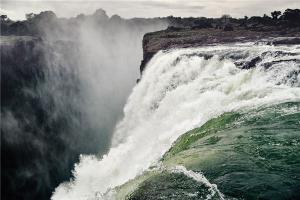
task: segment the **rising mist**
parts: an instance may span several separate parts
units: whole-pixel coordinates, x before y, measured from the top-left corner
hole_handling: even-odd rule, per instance
[[[1,113],[2,127],[1,125],[2,140],[1,151],[6,162],[2,167],[6,172],[3,179],[2,189],[6,191],[3,199],[49,199],[52,192],[59,183],[70,178],[72,168],[79,158],[79,154],[96,154],[100,156],[108,150],[115,125],[122,117],[122,109],[129,94],[139,76],[139,65],[142,58],[142,37],[147,32],[163,29],[168,25],[164,20],[149,20],[139,19],[125,20],[116,15],[109,18],[104,11],[99,9],[92,15],[88,16],[80,15],[75,18],[63,19],[57,18],[54,13],[47,11],[38,15],[32,14],[28,15],[26,20],[15,25],[15,34],[23,36],[1,36],[1,71],[3,79],[1,98],[2,102]]]

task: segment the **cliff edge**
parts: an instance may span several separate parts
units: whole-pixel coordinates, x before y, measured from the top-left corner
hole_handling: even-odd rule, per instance
[[[272,18],[265,15],[262,17],[255,16],[250,18],[246,17],[242,19],[235,19],[228,16],[222,16],[221,18],[211,19],[204,19],[205,24],[201,23],[200,25],[194,26],[194,25],[179,26],[183,24],[177,23],[177,26],[173,26],[174,23],[165,30],[145,34],[143,40],[143,59],[140,68],[141,73],[142,73],[148,61],[152,58],[154,54],[161,50],[165,50],[177,48],[184,48],[219,44],[243,42],[264,42],[275,45],[282,44],[300,44],[300,10],[298,9],[293,10],[288,9],[280,16],[274,16],[272,12]],[[195,24],[194,22],[187,24]]]

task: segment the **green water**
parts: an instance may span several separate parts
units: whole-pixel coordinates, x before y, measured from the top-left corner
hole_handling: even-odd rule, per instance
[[[170,169],[175,166],[183,166],[187,169],[197,173],[201,173],[208,179],[211,184],[216,184],[219,191],[223,194],[225,199],[300,199],[300,102],[295,103],[284,103],[272,106],[259,108],[241,112],[227,113],[209,121],[202,126],[186,133],[180,137],[162,159],[162,164],[165,169]],[[221,199],[219,195],[209,196],[209,190],[206,185],[191,178],[179,172],[175,173],[167,170],[162,170],[149,176],[144,176],[133,192],[127,195],[127,199]]]
[[[133,193],[127,198],[133,200],[145,200],[168,199],[174,199],[179,200],[183,198],[192,199],[205,199],[210,193],[208,187],[204,185],[199,183],[191,178],[179,173],[173,173],[163,172],[158,175],[152,177],[143,182],[139,187],[140,188]]]

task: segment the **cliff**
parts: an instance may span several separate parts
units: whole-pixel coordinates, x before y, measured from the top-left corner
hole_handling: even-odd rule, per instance
[[[60,57],[65,58],[65,62],[66,68],[71,65],[69,57],[73,55],[78,57],[78,53],[72,43],[62,41],[54,43],[48,43],[38,37],[22,36],[0,36],[1,60],[1,155],[1,167],[6,171],[1,178],[5,186],[5,193],[1,193],[1,199],[49,199],[52,191],[60,182],[68,179],[71,175],[71,170],[74,162],[78,161],[79,149],[82,148],[80,141],[90,142],[86,139],[86,133],[82,137],[76,134],[75,129],[82,131],[70,118],[70,113],[75,112],[81,114],[71,103],[64,105],[67,109],[59,108],[56,102],[58,101],[57,97],[67,93],[70,96],[74,96],[78,90],[74,76],[66,71],[58,68],[64,66],[57,66],[58,75],[62,76],[64,81],[60,88],[55,83],[59,80],[60,76],[53,76],[51,62],[57,62]],[[64,138],[78,138],[73,145],[69,145],[69,139]]]
[[[144,56],[141,66],[141,72],[155,53],[161,50],[227,43],[268,40],[275,44],[291,44],[300,43],[299,10],[290,10],[279,19],[266,16],[247,19],[236,19],[225,17],[213,19],[209,18],[187,18],[173,17],[146,19],[139,18],[129,19],[123,19],[115,15],[109,18],[103,10],[97,10],[93,15],[80,15],[69,19],[57,18],[55,14],[49,11],[43,12],[37,15],[29,13],[27,20],[15,22],[1,14],[1,35],[0,39],[1,55],[1,121],[1,138],[2,168],[5,172],[3,178],[6,194],[0,194],[2,199],[49,199],[52,192],[58,184],[70,178],[73,164],[78,161],[79,154],[92,154],[99,153],[99,146],[105,150],[106,140],[110,140],[105,134],[110,132],[110,124],[99,118],[93,116],[99,108],[89,114],[91,105],[86,106],[86,86],[93,82],[98,82],[98,79],[89,81],[86,75],[82,81],[79,75],[82,71],[82,53],[77,42],[83,30],[87,35],[89,40],[101,41],[105,50],[119,54],[113,59],[114,65],[122,60],[122,67],[126,69],[122,58],[136,57],[135,46],[130,48],[130,44],[134,43],[129,38],[153,30],[160,30],[170,25],[168,29],[161,31],[149,33],[144,36],[143,42]],[[99,56],[96,62],[83,62],[84,64],[106,65],[106,53],[103,57]],[[95,53],[98,49],[89,48],[85,56]],[[253,67],[258,60],[253,60],[246,66]],[[128,53],[116,51],[120,47],[124,47]],[[91,116],[97,119],[95,124],[94,120],[90,120]],[[116,75],[117,69],[112,77],[122,77]],[[124,76],[124,71],[117,71]],[[113,100],[114,105],[120,105]],[[111,85],[116,86],[112,83],[103,85]],[[100,121],[109,125],[105,126]],[[110,82],[113,78],[107,78]],[[100,88],[95,87],[96,91]]]
[[[276,45],[283,44],[300,44],[300,27],[293,28],[287,31],[282,31],[278,28],[277,30],[272,29],[268,31],[248,30],[241,28],[230,31],[228,31],[221,29],[209,28],[194,30],[196,29],[188,28],[185,29],[175,28],[172,27],[165,30],[156,32],[148,33],[144,35],[143,42],[143,59],[140,67],[141,73],[142,73],[148,61],[152,58],[154,54],[161,50],[167,50],[177,48],[184,48],[201,46],[210,45],[230,43],[245,42],[262,42],[267,41],[267,43]]]
[[[225,15],[220,18],[211,19],[205,18],[192,19],[184,21],[184,19],[180,20],[168,19],[170,26],[165,30],[145,34],[143,40],[143,59],[140,68],[141,74],[147,63],[152,57],[156,53],[161,50],[165,50],[177,48],[184,48],[201,46],[218,44],[244,42],[255,42],[266,41],[275,45],[284,44],[300,44],[300,9],[287,9],[280,17],[276,15],[276,11],[271,13],[272,18],[266,15],[262,17],[255,16],[250,18],[246,16],[242,19],[236,19],[229,16]]]

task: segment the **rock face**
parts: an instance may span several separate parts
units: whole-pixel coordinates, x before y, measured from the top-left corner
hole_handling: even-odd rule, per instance
[[[66,105],[61,97],[65,94],[68,96],[75,97],[78,90],[76,77],[63,71],[60,72],[61,77],[57,76],[53,77],[52,69],[49,65],[49,60],[55,62],[58,56],[63,56],[66,60],[66,64],[72,65],[68,56],[72,54],[76,55],[76,49],[72,47],[72,43],[64,42],[58,42],[50,45],[41,39],[34,37],[20,37],[12,36],[10,37],[1,37],[1,154],[1,167],[4,172],[1,177],[2,187],[1,199],[49,199],[53,189],[62,181],[67,180],[71,175],[71,170],[74,162],[78,161],[78,156],[82,147],[80,141],[86,140],[84,143],[88,144],[87,135],[77,135],[77,139],[70,143],[70,137],[75,137],[76,130],[84,132],[80,124],[76,124],[76,120],[83,116],[74,105],[70,99]],[[55,83],[62,77],[64,81],[60,87]],[[60,99],[56,98],[54,94],[60,97]],[[60,103],[64,104],[60,108]]]
[[[32,84],[36,78],[34,77],[41,74],[43,65],[42,64],[43,54],[40,48],[42,44],[41,40],[37,38],[33,37],[1,37],[2,40],[1,45],[1,67],[2,80],[1,89],[1,101],[3,106],[5,107],[6,103],[10,103],[13,99],[14,95],[18,89],[21,83],[26,84]]]
[[[236,29],[232,31],[228,31],[217,29],[211,28],[199,29],[197,30],[189,28],[183,29],[177,29],[171,28],[161,31],[149,33],[145,34],[143,41],[143,59],[141,63],[140,69],[141,73],[142,73],[148,61],[152,58],[154,54],[161,50],[165,50],[177,48],[184,48],[201,46],[210,45],[215,45],[228,43],[247,42],[258,42],[260,41],[268,44],[279,45],[288,44],[286,45],[296,44],[300,44],[300,27],[296,27],[282,33],[280,30],[273,29],[270,31],[247,30],[243,28]]]
[[[115,124],[122,115],[122,108],[134,84],[134,80],[139,74],[138,65],[142,58],[141,43],[143,35],[149,31],[160,30],[167,27],[164,20],[132,19],[123,19],[116,16],[108,18],[103,10],[98,10],[94,15],[84,16],[68,19],[57,18],[50,12],[44,12],[38,15],[30,15],[26,21],[14,22],[9,20],[1,21],[0,45],[1,49],[1,152],[1,169],[3,170],[1,199],[49,199],[55,188],[61,183],[71,178],[74,165],[78,160],[80,154],[103,154],[107,151]],[[115,94],[116,88],[120,89],[119,94]],[[103,86],[100,90],[99,85]]]
[[[293,38],[276,39],[273,44],[277,45],[299,43],[299,26],[295,25],[300,21],[293,21],[293,28],[282,28],[282,24],[275,26],[266,26],[265,23],[278,23],[269,19],[255,18],[249,19],[251,23],[243,25],[244,19],[231,19],[236,25],[225,25],[221,23],[222,19],[194,18],[178,18],[174,17],[147,19],[123,19],[117,16],[108,18],[104,10],[98,10],[93,16],[80,15],[69,20],[57,18],[54,13],[49,11],[36,15],[30,15],[26,21],[16,22],[6,19],[1,21],[1,35],[8,35],[8,37],[1,37],[1,151],[1,166],[4,171],[2,179],[2,199],[49,199],[52,191],[57,185],[71,176],[71,169],[77,160],[80,153],[95,153],[94,146],[99,146],[99,138],[95,138],[92,134],[99,131],[98,127],[90,125],[85,114],[76,105],[82,100],[77,94],[79,90],[76,72],[72,66],[76,66],[74,57],[79,57],[76,47],[70,42],[56,40],[71,39],[78,40],[78,27],[83,22],[88,22],[99,26],[98,31],[102,29],[109,30],[116,32],[116,27],[127,27],[131,30],[143,27],[148,30],[161,30],[151,27],[165,27],[166,23],[173,26],[167,30],[146,34],[143,40],[144,56],[141,66],[142,73],[147,63],[157,51],[175,48],[182,48],[235,42],[256,41],[280,36]],[[46,42],[38,37],[51,37],[52,45]],[[245,68],[252,68],[259,59],[248,63]],[[167,174],[163,179],[174,178]],[[10,35],[19,35],[19,37],[14,37]],[[262,22],[255,24],[257,20]],[[104,41],[110,41],[106,37]]]
[[[122,108],[134,84],[134,80],[139,74],[138,65],[142,58],[141,43],[143,35],[149,31],[160,30],[168,27],[164,19],[124,19],[117,16],[109,18],[101,8],[92,15],[80,15],[75,18],[65,19],[57,18],[53,12],[43,12],[37,15],[29,13],[27,20],[14,22],[6,18],[1,18],[1,31],[0,35],[1,55],[1,167],[3,171],[1,199],[49,199],[55,188],[61,183],[71,178],[72,169],[79,158],[79,154],[101,154],[107,151],[115,124],[122,115]],[[115,92],[116,88],[121,89],[116,96]]]

